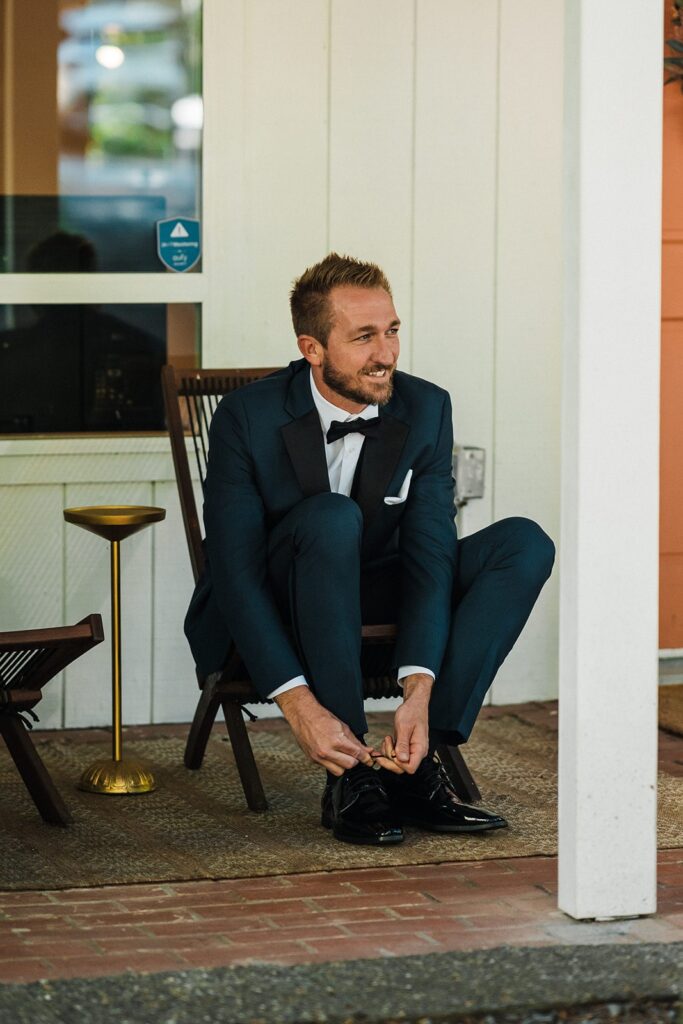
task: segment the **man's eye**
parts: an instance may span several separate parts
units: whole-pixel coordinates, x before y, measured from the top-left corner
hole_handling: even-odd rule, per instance
[[[399,329],[398,327],[394,327],[396,328],[392,328],[387,331],[387,335],[394,336],[398,335]]]

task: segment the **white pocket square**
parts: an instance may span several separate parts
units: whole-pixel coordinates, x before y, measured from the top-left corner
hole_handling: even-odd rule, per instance
[[[397,496],[384,497],[384,503],[388,505],[397,505],[405,502],[407,498],[410,486],[411,479],[413,474],[413,470],[409,469]]]

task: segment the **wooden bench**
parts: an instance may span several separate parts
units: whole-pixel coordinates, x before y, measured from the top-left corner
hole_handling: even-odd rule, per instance
[[[72,818],[32,742],[29,730],[33,709],[41,700],[43,687],[70,663],[104,639],[102,621],[99,614],[92,614],[73,626],[5,632],[0,632],[0,733],[39,812],[47,823],[66,826]]]

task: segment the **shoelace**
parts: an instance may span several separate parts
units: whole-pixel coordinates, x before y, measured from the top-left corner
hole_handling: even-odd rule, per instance
[[[431,799],[438,790],[445,789],[450,797],[453,793],[453,786],[442,762],[427,757],[419,766],[414,776],[415,780],[420,787],[424,787],[427,796]]]

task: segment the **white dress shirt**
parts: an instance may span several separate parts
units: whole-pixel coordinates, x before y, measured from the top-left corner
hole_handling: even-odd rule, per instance
[[[321,427],[325,441],[325,451],[331,492],[350,496],[353,481],[362,447],[365,441],[365,435],[358,433],[350,433],[329,444],[325,439],[333,420],[344,422],[355,418],[370,419],[378,416],[378,408],[376,404],[366,406],[360,413],[350,413],[331,403],[321,395],[316,387],[311,370],[310,375],[310,383],[313,399],[320,418]],[[297,686],[308,685],[304,676],[300,675],[289,680],[268,694],[270,699]],[[398,671],[398,681],[411,674],[418,673],[428,674],[434,679],[434,673],[425,667],[408,665],[400,667]]]

